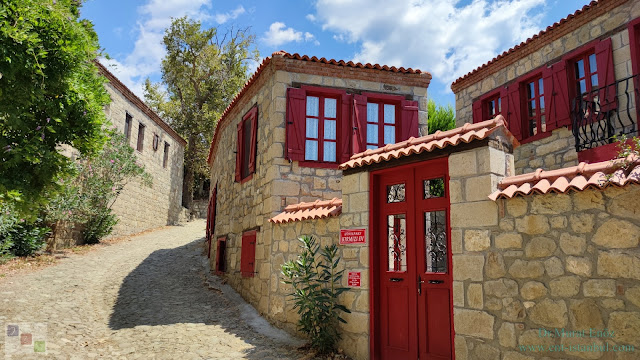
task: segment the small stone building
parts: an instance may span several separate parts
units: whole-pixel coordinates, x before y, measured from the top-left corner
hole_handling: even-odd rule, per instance
[[[294,332],[298,316],[287,296],[291,289],[282,283],[280,264],[297,256],[299,235],[315,235],[322,245],[337,243],[345,272],[344,285],[350,288],[340,300],[352,312],[343,316],[341,348],[354,359],[529,359],[546,358],[635,359],[640,341],[640,159],[614,160],[612,133],[637,135],[637,84],[640,6],[637,1],[602,0],[589,5],[452,84],[456,99],[458,129],[426,134],[426,96],[430,75],[416,70],[304,57],[280,52],[265,60],[222,116],[210,147],[212,193],[208,209],[207,236],[211,266],[274,324]]]
[[[136,157],[153,179],[152,187],[145,187],[137,180],[127,184],[112,207],[119,220],[112,234],[114,236],[131,234],[158,227],[177,224],[182,210],[181,202],[182,194],[184,150],[187,142],[178,134],[138,97],[100,63],[96,62],[100,72],[110,81],[105,85],[112,102],[106,107],[105,112],[108,119],[116,128],[127,136],[132,147],[136,148]]]

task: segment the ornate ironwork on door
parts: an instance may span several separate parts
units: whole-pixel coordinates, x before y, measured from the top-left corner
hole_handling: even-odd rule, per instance
[[[447,255],[448,251],[447,246],[446,217],[446,212],[443,211],[424,212],[425,224],[426,262],[427,272],[442,273],[447,273]]]
[[[405,184],[395,184],[397,185],[393,185],[387,186],[387,202],[389,203],[404,202],[405,200]]]
[[[387,234],[388,242],[388,271],[407,271],[406,250],[406,218],[405,214],[388,215],[388,236]]]

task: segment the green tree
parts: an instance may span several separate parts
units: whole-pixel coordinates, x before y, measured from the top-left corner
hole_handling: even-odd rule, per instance
[[[184,164],[185,170],[183,189],[183,205],[191,209],[195,176],[199,174],[208,177],[206,158],[216,122],[235,95],[246,82],[248,69],[247,59],[258,60],[258,53],[255,47],[255,37],[246,30],[231,30],[219,37],[217,28],[203,29],[200,22],[183,17],[173,20],[164,37],[164,44],[168,52],[162,63],[162,84],[153,84],[147,79],[145,89],[145,98],[148,104],[170,123],[187,141]],[[166,92],[161,88],[166,87]]]
[[[453,107],[449,104],[446,107],[437,105],[434,100],[430,99],[428,101],[428,130],[429,134],[432,134],[439,130],[444,131],[449,130],[455,128],[455,116]]]
[[[79,19],[79,11],[82,1],[70,0],[1,0],[0,8],[0,194],[16,191],[22,193],[23,203],[35,209],[40,201],[44,202],[42,195],[68,167],[69,160],[55,149],[62,144],[71,145],[84,154],[94,153],[101,148],[105,140],[102,128],[105,118],[102,107],[110,101],[93,61],[99,52],[98,38],[90,21]]]

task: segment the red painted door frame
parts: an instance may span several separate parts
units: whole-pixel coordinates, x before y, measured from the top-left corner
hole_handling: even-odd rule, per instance
[[[407,244],[419,245],[416,250],[424,254],[425,246],[422,240],[416,241],[424,238],[424,229],[422,220],[416,221],[416,214],[423,216],[424,211],[446,210],[446,231],[449,249],[447,256],[448,270],[446,274],[424,274],[425,265],[413,274],[403,275],[408,278],[400,282],[410,281],[412,285],[417,283],[418,273],[424,282],[422,286],[422,295],[426,294],[430,290],[442,288],[442,284],[428,284],[429,280],[443,280],[448,287],[449,307],[449,330],[438,328],[440,332],[445,331],[449,332],[450,358],[454,360],[453,297],[451,289],[452,283],[452,258],[450,248],[450,216],[447,157],[443,157],[415,164],[410,164],[371,172],[369,178],[370,187],[369,206],[369,214],[370,234],[386,234],[386,220],[382,222],[382,213],[391,211],[399,205],[382,206],[380,199],[387,184],[397,179],[410,179],[401,173],[412,174],[413,178],[407,184],[412,183],[406,189],[407,222],[415,225],[410,231],[415,235],[414,240],[407,239]],[[380,238],[371,238],[369,251],[370,259],[370,359],[382,359],[384,355],[381,346],[382,327],[386,322],[381,316],[381,298],[383,291],[380,286],[381,278],[392,277],[387,275],[381,260],[383,255],[382,246]],[[413,184],[422,184],[422,180],[443,176],[445,180],[446,188],[445,198],[440,201],[423,201],[422,196],[417,196],[423,190]],[[420,359],[432,358],[437,359],[449,357],[435,357],[424,353],[431,351],[428,337],[420,335]],[[418,321],[419,334],[426,334],[435,323],[426,321]],[[425,315],[427,308],[424,295],[422,300],[418,299],[420,317]],[[418,261],[415,255],[412,260],[407,259],[407,265],[417,266]],[[418,358],[417,353],[410,353],[403,358]],[[383,185],[380,181],[381,177],[386,180]],[[399,207],[396,212],[403,210]]]

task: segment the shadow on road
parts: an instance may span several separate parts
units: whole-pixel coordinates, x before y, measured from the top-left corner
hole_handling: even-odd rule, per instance
[[[113,330],[131,328],[141,325],[153,326],[186,323],[219,324],[225,331],[240,337],[244,341],[255,346],[246,356],[251,359],[265,359],[263,349],[274,345],[270,339],[253,332],[249,325],[241,321],[237,306],[229,302],[222,293],[208,288],[204,283],[204,277],[201,261],[202,244],[205,239],[199,239],[186,245],[170,249],[161,249],[153,252],[125,278],[122,284],[109,321],[109,327]],[[295,349],[277,343],[274,347],[280,347],[295,359]]]

